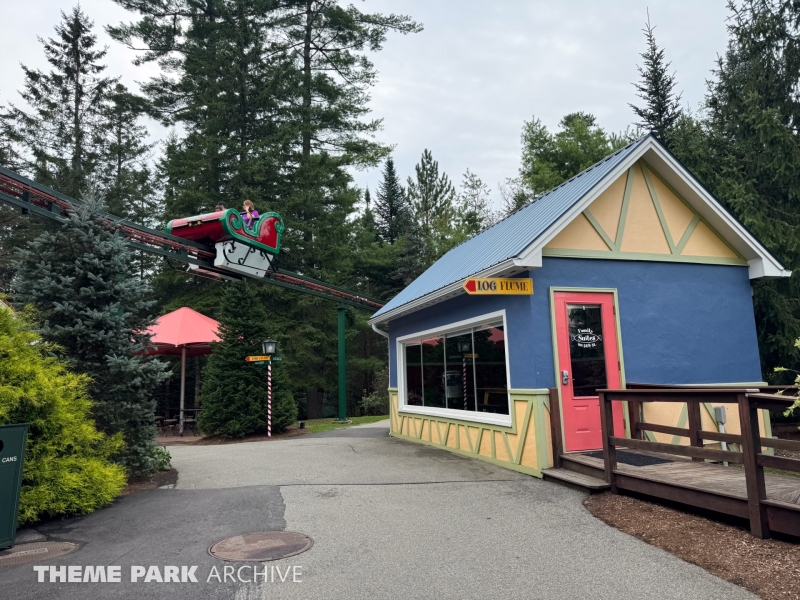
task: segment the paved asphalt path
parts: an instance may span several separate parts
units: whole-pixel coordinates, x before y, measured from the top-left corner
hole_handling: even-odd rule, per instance
[[[478,461],[388,437],[388,422],[280,441],[208,446],[169,447],[180,476],[176,488],[151,490],[126,497],[90,516],[54,522],[37,529],[51,540],[78,542],[81,550],[42,565],[122,565],[123,583],[38,583],[31,566],[0,568],[0,598],[56,600],[136,598],[268,600],[273,598],[312,599],[540,599],[651,599],[732,600],[756,598],[747,592],[601,523],[584,509],[580,493]],[[301,582],[277,581],[252,583],[206,581],[212,567],[225,565],[209,556],[206,549],[217,540],[242,533],[281,529],[306,533],[316,541],[308,552],[271,564],[282,568],[295,567]],[[199,583],[129,583],[130,565],[196,565]]]

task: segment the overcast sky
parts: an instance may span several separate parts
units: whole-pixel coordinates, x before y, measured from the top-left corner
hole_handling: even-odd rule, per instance
[[[695,108],[702,100],[717,55],[723,53],[726,45],[726,0],[559,0],[369,0],[356,3],[363,11],[408,14],[425,26],[423,32],[406,36],[390,35],[383,51],[373,57],[380,78],[372,93],[373,116],[384,119],[379,141],[395,146],[394,155],[401,177],[410,175],[424,148],[429,148],[449,177],[459,183],[466,167],[477,174],[492,188],[492,196],[499,203],[498,183],[517,174],[520,153],[519,136],[523,122],[535,115],[553,130],[562,116],[578,110],[592,112],[606,130],[623,131],[634,119],[628,103],[637,101],[632,84],[645,42],[641,31],[649,10],[659,44],[664,47],[677,75],[684,102]],[[75,2],[52,0],[18,3],[0,28],[0,102],[17,102],[23,79],[19,63],[42,68],[46,65],[37,36],[50,37],[62,11],[68,11]],[[110,0],[82,0],[83,10],[95,21],[101,43],[109,45],[107,73],[120,76],[131,87],[157,73],[154,66],[136,67],[131,64],[132,53],[110,40],[101,27],[132,17]],[[355,173],[356,183],[374,189],[380,176],[377,170]],[[150,122],[153,139],[162,139],[167,131]]]

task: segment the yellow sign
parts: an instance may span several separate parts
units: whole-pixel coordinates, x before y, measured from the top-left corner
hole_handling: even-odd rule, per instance
[[[247,356],[245,359],[246,362],[256,362],[269,361],[271,360],[271,356],[267,355],[262,355],[264,356]]]
[[[531,295],[534,293],[533,282],[531,278],[467,278],[463,285],[463,289],[470,295]]]

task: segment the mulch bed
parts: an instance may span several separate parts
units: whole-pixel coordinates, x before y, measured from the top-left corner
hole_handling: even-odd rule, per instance
[[[122,490],[121,495],[129,495],[143,490],[156,488],[166,485],[173,485],[177,483],[178,477],[178,472],[175,468],[169,470],[159,472],[149,477],[141,478],[129,478],[128,484]]]
[[[772,423],[773,435],[781,439],[800,441],[800,430],[797,423],[784,423],[778,424]],[[796,459],[800,459],[800,452],[780,449],[775,449],[775,455],[778,456]]]
[[[606,493],[589,497],[584,504],[593,515],[608,524],[643,541],[667,551],[685,561],[696,565],[723,579],[747,589],[765,600],[800,600],[800,544],[786,541],[757,539],[742,528],[632,497]]]

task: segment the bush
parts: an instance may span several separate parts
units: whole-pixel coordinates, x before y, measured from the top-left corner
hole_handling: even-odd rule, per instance
[[[165,447],[161,446],[156,446],[153,451],[154,466],[157,471],[164,471],[172,469],[171,462],[171,455]]]
[[[390,414],[390,401],[388,389],[389,385],[389,370],[387,364],[383,369],[375,372],[373,383],[374,391],[367,395],[364,389],[365,394],[362,398],[362,407],[365,415],[372,415],[381,416]]]
[[[37,521],[44,517],[89,513],[115,499],[127,481],[123,467],[110,463],[109,457],[123,451],[124,445],[121,434],[109,437],[98,431],[89,416],[91,405],[87,391],[90,380],[87,376],[70,373],[61,361],[51,355],[58,347],[43,343],[32,327],[26,315],[16,315],[8,310],[0,309],[0,424],[30,423],[24,467],[18,519],[19,524]]]

